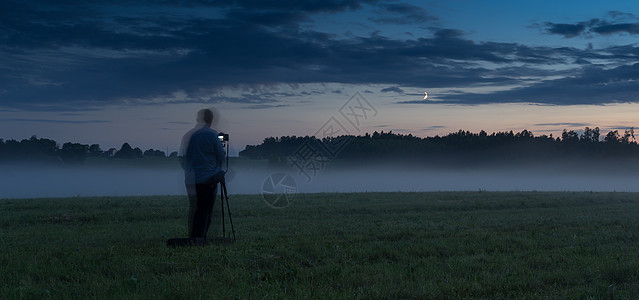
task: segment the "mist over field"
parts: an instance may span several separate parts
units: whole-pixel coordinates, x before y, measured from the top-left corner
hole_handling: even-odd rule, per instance
[[[327,167],[307,176],[292,168],[273,168],[259,162],[246,161],[235,168],[231,162],[231,170],[227,177],[228,194],[259,194],[263,192],[265,180],[274,174],[285,174],[294,180],[293,193],[405,191],[526,191],[604,191],[639,192],[639,173],[633,164],[609,163],[532,165],[528,166],[484,165],[469,167],[435,167],[370,164],[364,167]],[[66,197],[81,196],[181,195],[185,195],[182,170],[177,165],[173,167],[127,166],[58,166],[10,165],[0,167],[0,198]],[[275,191],[284,192],[284,187],[276,186]]]

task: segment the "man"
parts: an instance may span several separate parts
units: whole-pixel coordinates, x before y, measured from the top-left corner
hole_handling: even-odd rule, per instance
[[[206,239],[207,232],[211,223],[211,217],[216,195],[217,183],[224,179],[224,173],[221,168],[225,153],[221,143],[218,138],[218,133],[210,127],[213,120],[213,112],[208,109],[201,109],[197,115],[197,125],[183,136],[181,149],[182,155],[181,163],[185,171],[185,182],[190,203],[189,218],[189,236],[192,238]]]

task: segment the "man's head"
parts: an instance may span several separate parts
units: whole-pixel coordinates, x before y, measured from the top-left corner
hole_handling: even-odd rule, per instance
[[[205,124],[210,127],[212,123],[213,119],[213,112],[209,109],[200,109],[202,110],[198,111],[197,118],[197,122],[200,124]]]

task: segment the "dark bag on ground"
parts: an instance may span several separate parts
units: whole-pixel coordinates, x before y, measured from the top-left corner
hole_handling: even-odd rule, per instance
[[[166,241],[168,242],[166,243],[168,247],[174,247],[193,246],[202,246],[206,244],[206,240],[202,238],[172,238]]]

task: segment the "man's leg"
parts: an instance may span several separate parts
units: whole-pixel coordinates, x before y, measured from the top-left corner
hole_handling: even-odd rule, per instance
[[[217,187],[220,181],[224,180],[224,176],[225,172],[219,171],[211,177],[205,182],[202,184],[208,186],[211,190],[206,192],[212,194],[211,199],[210,207],[207,207],[206,212],[207,216],[205,216],[205,220],[207,220],[206,227],[204,232],[206,237],[206,235],[211,227],[212,220],[214,219],[213,214],[215,210],[214,206],[217,194]]]
[[[210,206],[208,206],[206,211],[207,215],[205,218],[207,221],[207,223],[205,231],[205,237],[209,230],[212,220],[212,215],[215,202],[216,199],[217,183],[214,183],[216,184],[210,185],[211,191],[211,199]]]
[[[197,204],[194,216],[193,229],[191,232],[191,238],[206,238],[206,234],[210,225],[211,219],[211,213],[215,200],[215,196],[216,186],[209,184],[196,184]]]
[[[188,236],[192,236],[195,218],[195,213],[197,206],[197,196],[195,184],[186,184],[187,195],[188,197],[189,202],[188,225]]]

